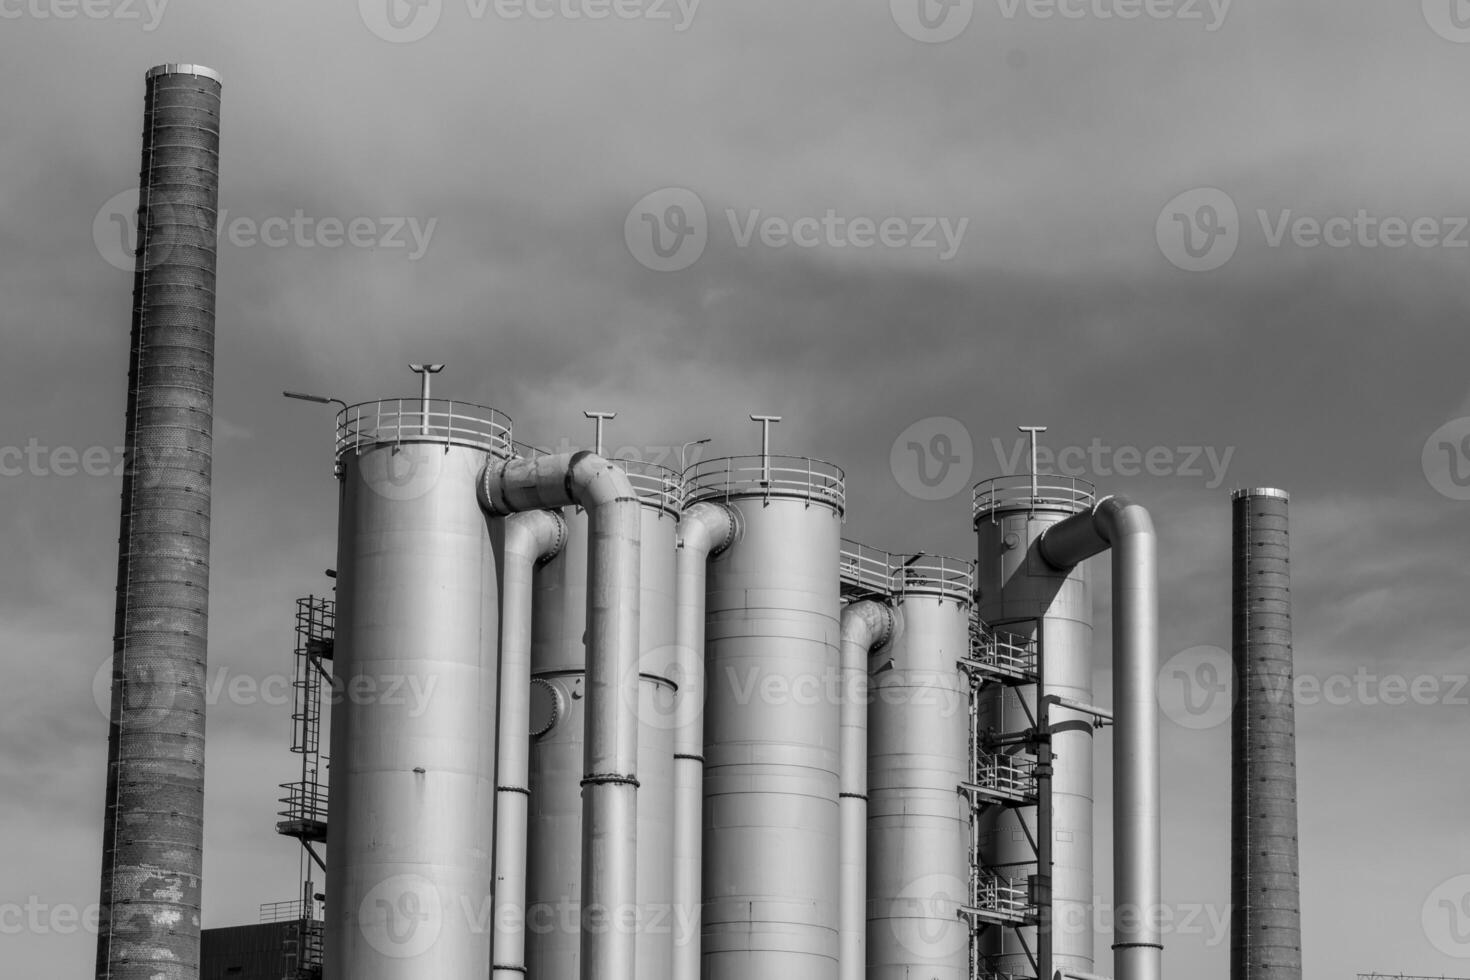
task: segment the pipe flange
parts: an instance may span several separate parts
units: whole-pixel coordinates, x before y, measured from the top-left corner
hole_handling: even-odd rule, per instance
[[[482,510],[493,516],[501,517],[510,516],[514,511],[503,498],[503,474],[510,460],[506,458],[495,457],[487,461],[477,482],[477,499]]]
[[[742,515],[738,508],[725,503],[706,501],[710,505],[721,509],[727,515],[726,532],[722,539],[712,543],[709,553],[710,558],[721,555],[739,540],[743,533],[744,523]]]
[[[565,712],[565,700],[561,690],[554,684],[542,678],[533,678],[530,688],[530,736],[535,737],[543,736],[556,727]]]
[[[878,650],[888,645],[893,639],[897,631],[899,613],[894,607],[886,603],[878,603],[884,614],[879,617],[878,630],[874,637],[870,650]]]
[[[538,567],[549,563],[561,554],[566,544],[569,533],[569,526],[563,514],[558,510],[548,510],[544,512],[552,518],[555,529],[555,537],[548,545],[547,550],[537,558],[536,563]]]

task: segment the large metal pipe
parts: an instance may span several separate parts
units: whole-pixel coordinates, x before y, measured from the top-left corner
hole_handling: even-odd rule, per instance
[[[640,503],[625,472],[593,453],[581,453],[492,461],[485,467],[479,486],[481,505],[492,514],[507,515],[521,511],[580,505],[588,511],[590,535],[587,605],[587,723],[583,793],[582,901],[580,974],[583,980],[636,980],[636,929],[628,928],[628,916],[637,917],[637,777],[640,681],[639,661]]]
[[[865,980],[867,973],[866,939],[867,885],[867,863],[869,655],[892,639],[895,629],[895,615],[889,607],[871,600],[859,600],[844,607],[840,623],[840,654],[841,686],[839,807],[840,811],[839,904],[839,980]]]
[[[485,980],[490,967],[490,900],[493,876],[499,586],[494,524],[476,503],[477,480],[488,458],[509,453],[508,420],[492,410],[441,401],[425,406],[416,397],[354,406],[339,415],[337,459],[342,480],[334,680],[343,696],[332,707],[325,971],[326,980]]]
[[[1114,767],[1115,976],[1120,980],[1161,980],[1161,890],[1159,765],[1157,713],[1158,631],[1156,537],[1148,510],[1117,496],[1100,499],[1091,510],[1076,514],[1047,529],[1038,543],[1039,553],[1051,566],[1066,570],[1107,549],[1112,549]]]
[[[526,876],[529,770],[532,606],[534,568],[558,554],[565,540],[568,528],[560,513],[538,510],[514,514],[505,520],[502,555],[500,702],[496,799],[495,908],[492,980],[523,980],[525,973]]]
[[[1232,717],[1232,869],[1231,980],[1298,980],[1302,977],[1290,582],[1288,494],[1278,489],[1256,488],[1232,493],[1233,661],[1238,694]]]
[[[577,977],[580,952],[579,915],[581,895],[582,790],[580,784],[584,772],[586,712],[586,626],[588,551],[587,513],[579,508],[565,508],[562,513],[568,525],[568,539],[560,554],[537,572],[533,605],[532,669],[532,741],[530,749],[526,962],[528,980],[557,980]]]
[[[702,886],[702,816],[703,804],[706,590],[708,561],[729,546],[737,532],[732,512],[721,504],[708,502],[691,505],[681,517],[678,530],[676,569],[677,574],[676,671],[679,681],[674,721],[674,880],[673,899],[675,923],[687,924],[688,931],[677,934],[673,950],[673,980],[696,980],[700,977]]]
[[[580,958],[580,932],[576,919],[582,899],[581,845],[583,836],[581,780],[585,758],[587,651],[586,647],[589,526],[587,513],[580,506],[564,509],[569,534],[561,553],[537,571],[533,607],[532,648],[533,739],[530,758],[530,813],[527,900],[526,968],[528,980],[556,980],[577,975]],[[677,705],[676,634],[676,538],[683,497],[679,474],[651,464],[614,458],[613,465],[625,470],[640,500],[639,664],[638,829],[637,891],[640,917],[636,953],[640,980],[670,980],[675,941],[689,929],[673,915],[674,713]]]
[[[212,69],[194,65],[162,65],[147,71],[125,435],[127,465],[123,477],[96,977],[108,980],[193,980],[198,976],[202,870],[206,655],[211,495],[213,385],[221,79]]]

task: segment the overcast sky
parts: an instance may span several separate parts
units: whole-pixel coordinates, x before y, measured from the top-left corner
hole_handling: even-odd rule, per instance
[[[111,648],[119,479],[70,472],[51,451],[121,444],[131,284],[115,222],[136,182],[144,71],[160,61],[199,61],[225,75],[210,679],[260,680],[289,671],[294,596],[322,588],[336,548],[329,410],[279,397],[292,387],[356,401],[413,391],[407,360],[447,361],[436,391],[505,410],[528,442],[585,444],[582,409],[618,410],[607,442],[648,453],[710,435],[709,456],[755,450],[751,412],[780,413],[776,449],[838,461],[850,475],[848,535],[888,549],[973,554],[967,484],[1007,468],[1020,424],[1045,424],[1057,461],[1151,507],[1161,536],[1163,653],[1190,672],[1229,646],[1229,488],[1265,484],[1291,489],[1298,671],[1329,686],[1298,706],[1305,965],[1310,980],[1372,970],[1470,977],[1470,780],[1465,603],[1470,451],[1467,309],[1470,6],[1459,0],[1257,2],[930,0],[848,0],[515,4],[454,0],[335,3],[0,0],[0,313],[4,410],[0,456],[0,609],[7,674],[0,717],[0,906],[54,910],[96,903],[107,720],[94,704],[93,679]],[[258,903],[295,897],[296,847],[273,834],[277,783],[293,778],[288,707],[222,697],[209,718],[205,925],[254,922]],[[1225,978],[1229,945],[1203,912],[1229,905],[1229,724],[1204,728],[1180,703],[1164,705],[1165,901],[1200,918],[1166,939],[1170,977]],[[0,921],[0,961],[13,976],[84,976],[94,956],[92,935]],[[1099,894],[1109,897],[1107,789],[1099,779]],[[1100,601],[1097,693],[1108,699],[1107,608]],[[1420,685],[1403,705],[1394,678]]]

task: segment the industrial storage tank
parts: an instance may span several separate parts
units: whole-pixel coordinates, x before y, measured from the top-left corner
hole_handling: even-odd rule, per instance
[[[733,543],[709,561],[707,585],[702,980],[773,978],[833,980],[838,976],[839,786],[839,556],[845,497],[843,472],[820,460],[764,454],[704,461],[690,468],[691,500],[724,504],[738,525]]]
[[[526,903],[526,975],[532,980],[559,980],[580,975],[580,907],[582,891],[582,853],[587,599],[589,522],[585,511],[571,506],[563,511],[569,532],[560,554],[537,571],[533,600],[529,844]],[[675,540],[685,494],[683,479],[672,470],[645,462],[611,459],[627,475],[639,497],[641,518],[639,650],[638,841],[638,913],[637,960],[640,979],[670,980],[674,945],[681,926],[673,910],[673,708],[675,689]]]
[[[1033,901],[1044,905],[1050,888],[1052,969],[1077,973],[1093,973],[1093,728],[1091,716],[1054,705],[1048,708],[1052,734],[1051,878],[1038,877],[1037,849],[1048,843],[1039,839],[1036,801],[1037,745],[1013,737],[1040,722],[1038,690],[1086,705],[1092,703],[1092,610],[1089,578],[1085,563],[1060,571],[1044,561],[1036,545],[1046,529],[1089,507],[1095,498],[1092,484],[1063,477],[1027,475],[984,480],[975,487],[973,517],[978,540],[977,615],[987,629],[979,639],[990,660],[1011,673],[1003,682],[995,672],[977,695],[976,842],[979,859],[976,887],[982,902],[1002,914],[1027,915]],[[980,940],[982,972],[1021,977],[1036,976],[1031,957],[1039,948],[1036,927],[1015,928],[991,918]]]
[[[510,455],[510,420],[493,409],[458,402],[412,398],[371,402],[346,408],[338,417],[336,452],[341,488],[334,673],[338,699],[332,711],[326,962],[327,980],[481,980],[489,970],[490,930],[482,918],[491,889],[498,642],[497,570],[489,521],[477,502],[476,482],[488,459]]]
[[[958,912],[969,903],[969,848],[971,807],[960,786],[967,781],[970,729],[970,680],[959,664],[969,656],[973,595],[973,567],[969,561],[929,555],[881,556],[899,626],[894,639],[871,663],[868,697],[867,935],[866,980],[969,980],[970,927]],[[844,558],[867,559],[849,547]]]

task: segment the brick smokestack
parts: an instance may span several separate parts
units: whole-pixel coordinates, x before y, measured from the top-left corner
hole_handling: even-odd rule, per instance
[[[1291,610],[1289,559],[1288,494],[1275,489],[1248,489],[1232,494],[1233,524],[1232,654],[1238,695],[1232,716],[1232,908],[1230,977],[1234,980],[1298,980],[1302,978]]]
[[[97,980],[195,980],[199,977],[205,725],[204,702],[209,564],[220,100],[221,80],[213,70],[193,65],[162,65],[147,72],[126,419],[127,466],[123,477],[98,946]]]

